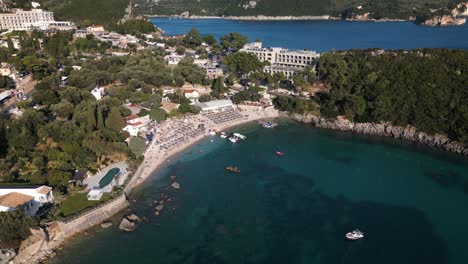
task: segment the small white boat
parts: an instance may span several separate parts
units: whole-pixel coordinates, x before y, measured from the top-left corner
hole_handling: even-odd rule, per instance
[[[346,238],[349,240],[358,240],[363,238],[364,237],[364,233],[358,229],[355,230],[351,232],[349,232],[346,234]]]
[[[238,133],[233,133],[233,136],[237,137],[243,140],[245,140],[247,137]]]
[[[224,139],[225,138],[227,138],[227,136],[225,132],[221,132],[220,135],[220,137]]]
[[[237,143],[238,139],[235,137],[232,136],[228,138],[230,142],[231,141],[233,143]]]
[[[211,135],[216,135],[216,132],[212,130],[210,130],[209,133]]]

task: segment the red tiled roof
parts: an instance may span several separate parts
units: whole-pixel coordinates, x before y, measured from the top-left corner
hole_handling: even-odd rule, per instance
[[[139,117],[135,114],[128,116],[124,118],[126,121],[132,120],[137,118]]]
[[[52,189],[51,187],[47,186],[42,186],[38,191],[38,193],[42,194],[46,194],[45,195],[49,193]]]
[[[15,208],[24,204],[34,199],[34,197],[16,192],[14,192],[1,196],[0,197],[0,205],[3,206],[10,208]]]

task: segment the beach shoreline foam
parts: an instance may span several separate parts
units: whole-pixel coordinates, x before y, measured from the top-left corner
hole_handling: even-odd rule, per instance
[[[158,147],[157,140],[153,140],[145,153],[145,158],[136,173],[127,186],[129,189],[126,188],[126,192],[129,191],[145,182],[150,177],[170,158],[178,154],[208,136],[206,132],[195,137],[191,138],[187,141],[169,150],[162,155],[157,154],[161,152],[156,148]],[[221,131],[228,129],[254,121],[257,121],[263,119],[276,118],[280,117],[280,113],[276,109],[270,108],[260,110],[258,107],[252,106],[238,106],[239,112],[245,114],[245,118],[219,124],[215,124],[204,118],[199,121],[212,130]],[[196,118],[202,118],[199,114]]]

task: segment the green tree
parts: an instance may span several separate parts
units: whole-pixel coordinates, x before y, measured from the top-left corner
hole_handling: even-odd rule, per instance
[[[212,100],[212,99],[211,95],[201,95],[199,98],[199,102],[207,102]]]
[[[63,119],[70,119],[74,111],[74,105],[66,100],[62,100],[57,104],[51,105],[51,109],[57,117],[59,117]]]
[[[222,63],[228,66],[230,71],[239,75],[246,74],[251,72],[256,71],[262,68],[264,64],[258,60],[257,56],[251,53],[241,52],[237,52],[237,53],[229,55],[223,58]]]
[[[191,48],[195,48],[200,46],[203,41],[202,36],[201,38],[200,32],[196,29],[191,29],[186,35],[183,39],[182,42],[185,47]]]
[[[105,122],[106,128],[109,128],[115,131],[115,132],[120,133],[125,125],[125,123],[119,109],[117,108],[112,108],[110,111],[108,116]]]
[[[158,122],[162,122],[162,121],[166,120],[167,116],[167,114],[163,109],[159,108],[152,108],[149,114],[150,119]]]
[[[212,34],[208,34],[208,35],[203,36],[203,43],[204,41],[207,45],[212,46],[215,44],[217,44],[217,40],[216,39]]]
[[[139,137],[131,137],[129,143],[129,147],[132,153],[137,157],[142,157],[146,149],[146,142],[143,138]]]
[[[100,131],[101,130],[105,128],[105,113],[103,108],[100,104],[97,108],[97,113],[96,111],[97,117],[97,127]]]
[[[221,43],[222,47],[226,50],[230,50],[237,51],[243,47],[248,41],[247,37],[235,32],[233,32],[221,37]]]
[[[30,217],[26,216],[23,210],[17,210],[10,212],[0,212],[0,248],[18,248],[21,242],[25,239],[30,235],[30,228],[34,227],[38,224]]]
[[[87,121],[88,127],[92,130],[96,129],[97,127],[96,110],[96,105],[93,103],[92,103],[88,105],[87,113]]]
[[[221,77],[217,77],[219,78],[214,79],[211,87],[211,96],[215,97],[216,98],[221,98],[222,94],[228,91],[229,89],[225,87],[224,83],[224,79]]]
[[[184,55],[186,50],[185,49],[183,46],[178,46],[176,49],[176,53],[179,55]]]
[[[11,39],[11,37],[7,37],[7,44],[8,52],[9,54],[13,54],[15,51],[14,45]]]

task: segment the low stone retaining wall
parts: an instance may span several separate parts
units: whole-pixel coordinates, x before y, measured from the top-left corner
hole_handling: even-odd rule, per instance
[[[45,230],[41,229],[37,230],[32,230],[32,235],[22,242],[17,256],[12,263],[19,264],[28,264],[43,263],[47,258],[55,256],[55,250],[63,245],[70,237],[86,230],[107,220],[119,212],[127,208],[129,204],[124,194],[118,197],[76,217],[63,221],[59,221],[51,222]]]
[[[65,225],[68,230],[69,235],[73,235],[84,231],[107,220],[119,212],[127,208],[129,204],[124,195],[122,195],[115,199],[111,202],[93,210],[77,218],[66,223]]]

